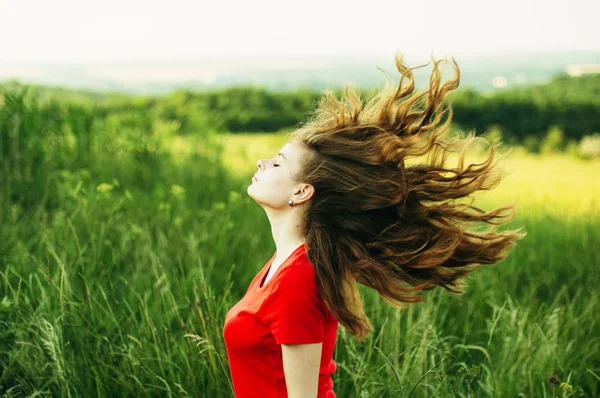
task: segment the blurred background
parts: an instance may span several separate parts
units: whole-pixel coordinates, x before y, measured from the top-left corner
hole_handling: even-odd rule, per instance
[[[459,88],[446,96],[455,111],[450,135],[472,131],[510,154],[502,164],[506,177],[498,187],[475,196],[484,210],[517,202],[515,218],[506,228],[524,227],[528,234],[502,262],[483,268],[473,275],[463,296],[438,289],[427,293],[424,302],[402,311],[386,306],[378,295],[361,285],[366,312],[376,329],[372,339],[361,346],[340,326],[335,353],[334,389],[339,397],[402,396],[558,396],[588,397],[600,395],[600,323],[597,318],[600,278],[595,270],[600,262],[600,44],[596,21],[600,6],[594,1],[365,1],[241,2],[65,1],[0,0],[0,393],[2,397],[47,396],[233,396],[222,330],[225,314],[244,294],[251,280],[275,250],[268,218],[246,192],[259,158],[273,157],[285,143],[285,134],[300,126],[326,90],[340,98],[345,84],[352,84],[367,98],[385,86],[384,68],[399,83],[394,57],[397,50],[414,70],[417,90],[428,88],[432,58],[454,57],[462,74]],[[490,146],[470,147],[467,158],[474,162],[484,159]],[[453,154],[446,163],[455,167],[459,155]],[[454,77],[451,64],[443,76]]]

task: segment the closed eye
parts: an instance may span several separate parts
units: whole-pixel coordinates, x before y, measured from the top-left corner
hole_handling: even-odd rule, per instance
[[[272,166],[277,167],[280,165],[275,164]]]

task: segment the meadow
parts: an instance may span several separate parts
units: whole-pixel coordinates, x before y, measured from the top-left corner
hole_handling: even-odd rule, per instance
[[[3,163],[0,204],[0,393],[4,397],[46,396],[67,397],[145,396],[168,397],[233,397],[222,331],[225,314],[244,294],[252,278],[275,251],[269,223],[262,209],[245,193],[259,158],[272,157],[285,142],[283,133],[177,136],[169,124],[153,124],[153,133],[142,141],[106,123],[83,149],[66,134],[63,141],[48,138],[43,144],[51,147],[42,160],[29,155],[30,146]],[[479,206],[485,209],[517,201],[516,217],[506,228],[523,227],[528,234],[501,263],[483,267],[470,277],[465,293],[457,296],[441,289],[425,292],[424,301],[401,311],[387,306],[376,293],[360,285],[365,309],[376,330],[368,341],[361,345],[340,326],[334,357],[339,367],[333,377],[337,397],[592,397],[600,395],[600,319],[598,315],[600,277],[596,271],[600,260],[600,160],[585,160],[562,154],[532,155],[515,146],[505,163],[506,177],[496,190],[479,194]],[[33,160],[42,162],[43,170],[36,175]],[[11,131],[21,131],[11,115]],[[19,120],[33,120],[27,110]],[[548,383],[554,371],[559,384]],[[482,155],[473,151],[473,162]]]

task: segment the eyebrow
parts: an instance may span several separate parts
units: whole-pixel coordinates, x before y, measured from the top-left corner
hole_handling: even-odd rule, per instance
[[[278,153],[278,155],[282,156],[284,159],[285,160],[287,160],[285,156],[281,153]]]

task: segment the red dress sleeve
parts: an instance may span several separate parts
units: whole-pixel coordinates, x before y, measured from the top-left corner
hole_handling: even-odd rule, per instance
[[[325,327],[327,319],[325,308],[321,300],[317,286],[314,272],[309,272],[301,267],[289,267],[280,271],[282,271],[274,290],[265,301],[264,308],[264,321],[268,324],[272,334],[278,344],[305,344],[323,342]]]

